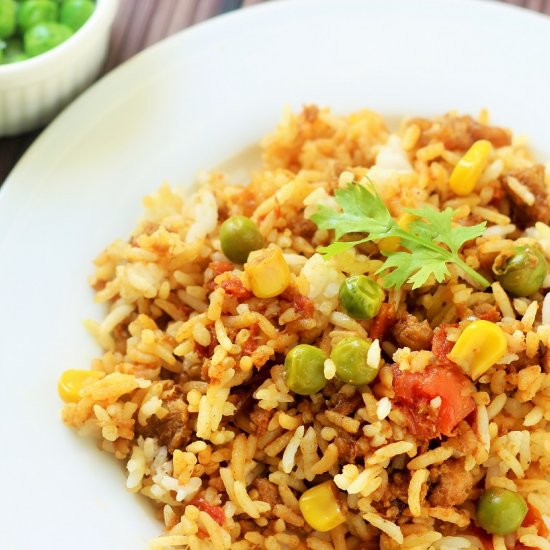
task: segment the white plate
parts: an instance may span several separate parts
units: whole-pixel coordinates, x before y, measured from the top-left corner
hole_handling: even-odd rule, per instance
[[[1,547],[9,550],[47,548],[90,550],[139,550],[161,529],[145,500],[125,492],[122,467],[61,424],[56,386],[59,373],[68,367],[85,368],[98,351],[80,323],[84,318],[99,315],[86,281],[92,270],[91,261],[112,238],[127,236],[140,212],[140,197],[158,187],[164,179],[176,183],[191,182],[195,173],[231,156],[272,129],[286,103],[298,109],[304,102],[317,102],[343,112],[366,106],[386,114],[437,114],[455,108],[476,114],[481,107],[490,107],[495,120],[531,137],[542,153],[550,156],[550,38],[550,20],[525,11],[487,2],[386,0],[297,0],[265,4],[216,19],[178,35],[140,55],[104,79],[64,112],[41,136],[18,165],[0,192],[1,415],[2,521],[0,532]]]

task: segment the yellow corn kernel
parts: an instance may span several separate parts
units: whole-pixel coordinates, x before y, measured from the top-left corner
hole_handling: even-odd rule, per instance
[[[381,239],[378,244],[380,251],[384,253],[390,252],[394,252],[398,250],[400,246],[400,241],[399,237],[386,237],[388,238]],[[402,214],[397,221],[397,224],[403,229],[407,229],[412,221],[414,221],[416,217],[408,212]]]
[[[478,378],[499,360],[504,356],[507,350],[507,340],[504,332],[497,324],[484,320],[475,320],[465,328],[447,357],[460,366],[474,381]]]
[[[250,253],[246,262],[244,268],[249,280],[251,289],[255,296],[261,298],[271,298],[279,295],[288,287],[290,280],[290,269],[283,256],[281,249],[275,246],[265,249],[261,249]]]
[[[477,140],[469,149],[459,161],[454,168],[449,181],[449,186],[456,195],[465,196],[471,193],[487,165],[492,146],[490,142],[486,140]]]
[[[91,383],[103,378],[106,373],[98,371],[70,369],[63,372],[58,381],[58,392],[61,398],[66,402],[78,402],[81,398],[81,390],[86,382]]]
[[[311,488],[304,492],[299,500],[299,504],[300,510],[305,520],[313,529],[321,532],[325,532],[330,530],[345,522],[345,517],[340,506],[340,498],[337,490],[333,482],[329,480]]]

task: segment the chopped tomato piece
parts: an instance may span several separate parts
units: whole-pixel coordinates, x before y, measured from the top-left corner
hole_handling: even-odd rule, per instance
[[[258,346],[256,339],[256,337],[259,333],[259,325],[256,323],[249,327],[250,336],[246,341],[242,347],[242,351],[243,355],[249,355],[253,353]]]
[[[473,535],[479,539],[483,546],[484,550],[494,550],[492,539],[492,535],[487,534],[484,530],[472,524],[469,529],[470,529]]]
[[[313,316],[314,310],[314,305],[312,300],[306,296],[299,294],[295,294],[293,300],[293,304],[296,311],[297,312],[305,317],[310,318]]]
[[[446,357],[451,351],[455,343],[447,339],[447,332],[449,328],[453,328],[459,326],[456,324],[444,324],[435,329],[432,341],[432,350],[440,365],[454,365],[456,364]]]
[[[538,533],[541,537],[548,538],[550,533],[548,528],[541,514],[537,508],[528,503],[528,511],[526,515],[522,524],[523,527],[529,527],[535,525]]]
[[[234,266],[235,265],[230,262],[224,261],[214,261],[209,264],[209,268],[211,268],[216,276],[222,273],[233,270]]]
[[[225,523],[225,514],[223,510],[220,506],[214,505],[209,504],[204,498],[200,497],[195,497],[189,504],[196,506],[200,510],[205,512],[208,514],[221,526]]]
[[[243,285],[242,281],[238,277],[233,277],[221,282],[220,286],[224,289],[227,294],[233,296],[239,300],[245,300],[253,296],[252,292],[246,289]]]
[[[204,530],[200,528],[199,528],[197,532],[197,536],[202,540],[206,539],[208,537],[208,533]]]
[[[402,371],[394,364],[393,369],[393,383],[396,403],[404,412],[408,421],[410,431],[421,439],[429,439],[438,437],[442,434],[448,436],[452,435],[452,430],[465,418],[475,410],[475,403],[472,397],[473,389],[471,382],[456,366],[430,365],[423,372],[414,373]],[[430,402],[437,397],[441,399],[438,407],[433,407]]]
[[[383,303],[377,315],[372,320],[369,330],[369,337],[373,340],[377,339],[382,341],[387,331],[395,324],[397,319],[393,304]]]

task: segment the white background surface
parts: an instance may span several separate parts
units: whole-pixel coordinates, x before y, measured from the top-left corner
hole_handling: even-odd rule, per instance
[[[211,167],[254,142],[274,127],[284,106],[315,102],[343,113],[365,106],[387,115],[435,115],[456,108],[475,115],[481,107],[489,107],[494,121],[531,136],[544,161],[550,159],[550,24],[548,18],[489,2],[423,0],[297,0],[265,4],[213,20],[183,33],[138,56],[92,88],[57,119],[30,149],[0,191],[0,370],[2,500],[0,547],[12,550],[44,548],[91,550],[140,550],[161,528],[144,499],[125,492],[122,467],[111,457],[94,450],[94,444],[79,438],[59,421],[61,403],[56,392],[57,377],[66,368],[87,368],[97,349],[80,322],[87,317],[100,317],[86,280],[92,271],[91,261],[103,247],[116,237],[127,237],[141,211],[140,198],[167,180],[175,184],[191,182],[196,171]]]

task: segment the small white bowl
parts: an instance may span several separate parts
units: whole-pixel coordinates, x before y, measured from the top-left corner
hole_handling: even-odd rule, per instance
[[[46,124],[97,77],[103,66],[108,50],[111,27],[117,12],[118,0],[96,0],[96,7],[91,17],[71,38],[48,52],[25,61],[0,66],[0,136],[15,135],[38,128]]]

